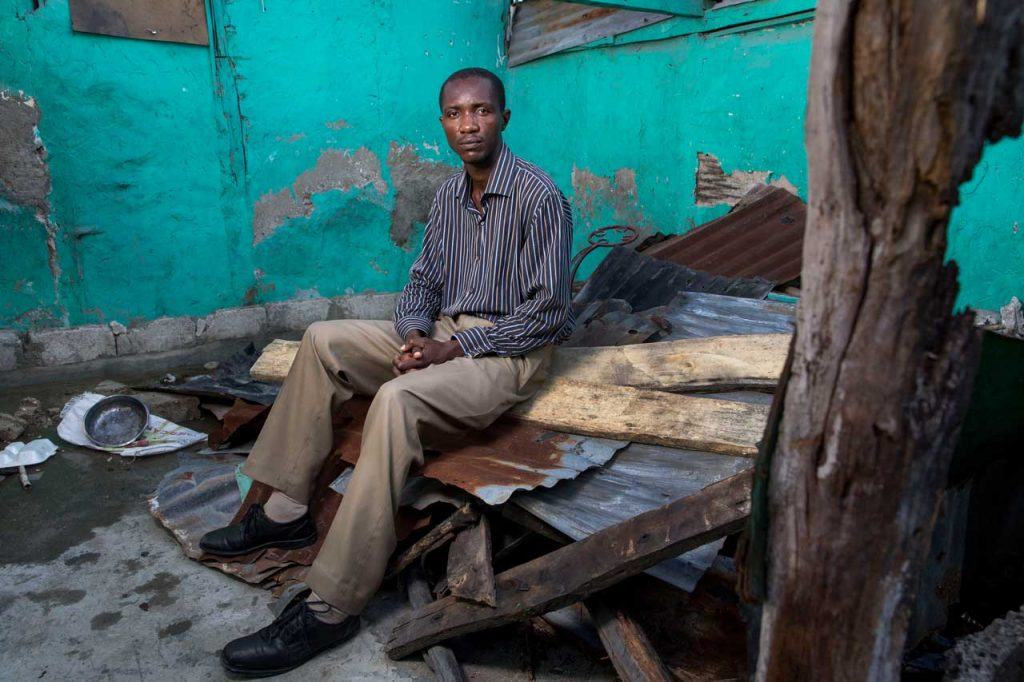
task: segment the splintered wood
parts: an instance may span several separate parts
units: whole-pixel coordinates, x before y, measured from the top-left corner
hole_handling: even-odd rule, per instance
[[[507,570],[496,577],[496,607],[461,600],[450,596],[431,603],[400,619],[386,647],[389,657],[400,658],[455,636],[492,628],[553,610],[580,600],[662,561],[742,529],[749,512],[752,471],[747,471],[711,485],[697,493],[600,531],[541,557]]]
[[[553,355],[550,377],[575,381],[682,392],[712,388],[720,390],[773,387],[777,383],[785,360],[790,338],[790,334],[759,334],[712,337],[609,347],[557,347]],[[297,341],[275,340],[267,346],[250,371],[250,377],[257,381],[280,382],[285,379],[300,345]]]

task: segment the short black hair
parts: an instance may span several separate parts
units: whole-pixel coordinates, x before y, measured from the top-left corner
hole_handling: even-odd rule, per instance
[[[492,72],[486,69],[478,67],[472,67],[459,70],[453,73],[444,81],[439,92],[439,106],[443,108],[443,92],[446,86],[450,83],[459,80],[463,80],[471,78],[482,78],[489,81],[493,90],[497,97],[500,110],[504,111],[506,104],[505,88],[500,78]]]

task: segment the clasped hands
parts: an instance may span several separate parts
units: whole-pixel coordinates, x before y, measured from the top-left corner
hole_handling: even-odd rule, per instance
[[[404,344],[399,349],[399,354],[393,359],[393,373],[397,377],[405,373],[422,369],[432,364],[440,364],[464,355],[463,349],[457,340],[438,341],[431,338],[418,331],[408,333]]]

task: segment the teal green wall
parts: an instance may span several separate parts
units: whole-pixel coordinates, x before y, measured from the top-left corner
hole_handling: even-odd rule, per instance
[[[399,289],[417,247],[421,224],[402,246],[391,235],[395,207],[413,211],[425,201],[424,189],[400,184],[421,171],[446,172],[430,163],[454,163],[437,122],[436,88],[447,72],[472,64],[496,69],[506,78],[513,117],[506,137],[516,152],[549,170],[576,207],[578,246],[593,227],[627,221],[663,231],[682,231],[723,213],[726,207],[695,207],[694,182],[698,151],[714,154],[726,170],[763,170],[790,181],[806,199],[806,164],[802,141],[812,23],[800,0],[761,0],[708,19],[668,21],[605,43],[507,69],[501,56],[503,0],[352,1],[339,4],[213,0],[210,48],[72,33],[66,0],[50,0],[33,13],[31,0],[0,0],[0,87],[32,95],[43,113],[39,126],[53,182],[49,228],[55,235],[56,256],[49,257],[45,225],[26,210],[0,201],[0,327],[24,328],[117,320],[126,323],[165,315],[204,314],[218,308],[301,297]],[[962,303],[991,309],[1024,292],[1024,193],[1024,141],[1011,139],[987,150],[956,211],[950,233],[950,254],[961,266]],[[254,216],[277,196],[299,213],[254,231]],[[313,186],[308,206],[294,193],[305,177]],[[339,164],[328,169],[317,164],[326,157]],[[323,181],[342,189],[314,190]]]

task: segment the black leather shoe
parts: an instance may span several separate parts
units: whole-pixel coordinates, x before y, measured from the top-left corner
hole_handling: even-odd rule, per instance
[[[202,551],[221,556],[237,556],[247,554],[256,550],[270,547],[286,549],[301,548],[315,543],[317,538],[316,527],[308,513],[294,521],[283,523],[275,523],[267,517],[261,504],[254,504],[248,509],[241,522],[208,532],[202,537],[199,544]]]
[[[360,620],[358,616],[350,616],[338,624],[330,624],[319,621],[302,596],[296,599],[274,622],[252,634],[229,642],[221,652],[221,661],[224,668],[234,676],[255,677],[267,677],[284,673],[301,665],[322,652],[340,644],[352,637],[359,628]]]

